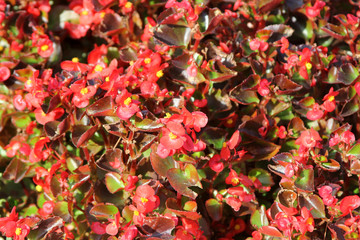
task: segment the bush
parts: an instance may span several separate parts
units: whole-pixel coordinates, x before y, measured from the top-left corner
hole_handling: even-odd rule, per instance
[[[231,1],[187,0],[74,0],[68,1],[52,0],[0,0],[0,200],[0,232],[6,237],[17,239],[221,239],[359,239],[359,206],[360,142],[356,140],[360,137],[360,78],[359,73],[360,35],[359,4],[354,1],[235,0]]]

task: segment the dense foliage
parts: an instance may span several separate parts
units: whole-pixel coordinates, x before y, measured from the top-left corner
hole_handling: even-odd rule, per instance
[[[185,239],[360,239],[359,186],[360,164],[360,76],[359,69],[360,39],[360,3],[353,0],[132,0],[0,0],[0,234],[15,239]]]

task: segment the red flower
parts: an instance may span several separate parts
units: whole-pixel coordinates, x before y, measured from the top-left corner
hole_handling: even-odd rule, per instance
[[[181,123],[175,122],[176,121],[171,121],[166,124],[166,128],[162,128],[162,136],[160,140],[160,143],[166,148],[170,150],[171,149],[180,149],[184,144],[186,140],[185,136],[185,130]]]
[[[53,212],[53,211],[55,204],[53,201],[47,201],[43,203],[43,207],[39,210],[39,214],[44,217],[45,217]]]
[[[127,120],[133,116],[136,113],[140,111],[139,106],[138,107],[139,102],[135,100],[131,99],[132,95],[133,94],[129,93],[126,89],[122,91],[120,95],[116,97],[116,103],[119,104],[119,105],[116,112],[118,117],[123,120]]]
[[[322,110],[320,110],[320,108],[319,104],[315,103],[313,106],[312,110],[308,111],[306,115],[309,120],[316,120],[321,119],[324,114]]]
[[[39,40],[36,45],[37,45],[38,49],[38,54],[42,57],[46,58],[50,57],[53,52],[54,48],[53,47],[53,43],[50,39],[46,38],[43,38]]]
[[[322,140],[318,132],[311,128],[312,129],[308,130],[302,132],[300,137],[294,142],[298,145],[299,145],[303,146],[307,148],[311,148],[316,146],[317,142]]]
[[[8,80],[9,76],[10,78],[11,73],[9,68],[5,67],[0,67],[0,82],[4,82],[4,81]]]
[[[133,200],[136,204],[137,208],[141,213],[145,214],[151,212],[159,206],[160,202],[160,201],[159,197],[155,195],[155,190],[154,192],[153,188],[148,185],[140,185],[136,190],[135,196],[134,196]]]
[[[226,198],[226,203],[234,209],[234,211],[239,211],[242,204],[242,201],[238,198],[233,197],[230,197]]]
[[[230,184],[234,186],[238,185],[240,183],[240,179],[237,173],[232,169],[230,169],[230,172],[228,176],[225,180],[226,185],[227,184]]]
[[[61,117],[64,113],[65,112],[64,109],[60,108],[57,108],[50,112],[46,114],[46,112],[45,114],[41,108],[36,108],[34,112],[35,113],[35,117],[38,123],[43,124],[43,125],[47,123],[48,122],[53,121]]]
[[[317,1],[314,5],[313,7],[306,7],[306,15],[310,18],[314,18],[319,15],[322,8],[326,5],[325,2],[321,1]]]
[[[341,135],[341,139],[344,143],[349,144],[353,143],[354,141],[355,143],[355,135],[350,131],[348,130],[344,132]]]
[[[328,112],[330,112],[334,111],[336,107],[336,104],[335,97],[340,93],[336,91],[334,93],[333,88],[331,88],[328,94],[324,96],[323,101],[324,101],[323,105],[324,109]]]
[[[209,167],[214,171],[218,173],[219,173],[224,169],[224,165],[221,161],[220,155],[217,154],[213,156],[209,161]]]
[[[85,81],[81,80],[79,80],[72,84],[70,87],[71,90],[74,94],[72,101],[76,107],[81,108],[82,108],[86,107],[89,103],[89,99],[93,96],[94,96],[96,92],[96,88],[93,86],[86,86],[86,85]]]
[[[136,237],[138,233],[138,228],[137,230],[136,226],[132,225],[133,226],[128,227],[125,232],[123,236],[122,235],[121,240],[132,240]]]
[[[347,196],[341,200],[340,205],[340,209],[343,214],[341,215],[344,216],[350,213],[350,215],[352,211],[360,206],[360,197],[356,195],[351,195],[353,196]]]
[[[93,222],[91,225],[91,230],[95,233],[101,235],[105,234],[106,232],[106,224],[102,224],[99,222]]]
[[[145,217],[144,213],[141,213],[134,205],[130,205],[129,208],[132,212],[133,210],[133,219],[132,219],[134,224],[139,225],[143,225],[144,221],[144,217]]]
[[[24,111],[25,110],[27,106],[26,102],[22,96],[18,94],[13,97],[13,104],[16,109],[20,111]]]
[[[24,240],[27,235],[28,235],[30,231],[30,227],[24,223],[23,222],[22,220],[18,220],[18,214],[16,213],[16,209],[14,206],[12,210],[8,217],[0,218],[0,231],[7,237],[11,237],[15,240]]]
[[[264,79],[262,79],[259,84],[258,88],[257,92],[258,90],[258,92],[261,96],[265,96],[269,94],[270,92],[270,90],[268,86],[270,85],[270,81],[269,83],[268,80]]]

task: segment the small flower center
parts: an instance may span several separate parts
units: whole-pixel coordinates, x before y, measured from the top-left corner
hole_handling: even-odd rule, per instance
[[[146,198],[141,197],[141,202],[144,203],[148,202],[149,200]]]
[[[22,231],[22,229],[18,227],[17,229],[16,227],[15,233],[18,237],[21,233]]]
[[[79,58],[75,57],[73,59],[72,57],[72,62],[77,63],[79,62]]]
[[[147,64],[151,63],[151,58],[145,58],[144,61],[145,64]]]
[[[241,226],[240,228],[240,225],[236,224],[234,227],[235,230],[240,230]]]
[[[231,181],[231,182],[233,185],[237,185],[239,183],[239,179],[237,178],[233,178]]]
[[[96,72],[101,72],[103,69],[103,67],[99,65],[96,65],[95,69],[93,70]]]
[[[227,124],[229,124],[229,125],[233,123],[233,120],[231,118],[227,120]]]
[[[42,45],[41,47],[41,51],[45,51],[49,49],[49,46],[47,45]]]
[[[81,13],[81,15],[88,15],[88,11],[87,10],[83,10]]]
[[[163,118],[170,118],[171,116],[171,114],[170,113],[166,113],[166,116]]]
[[[105,12],[101,12],[100,15],[101,18],[104,18],[106,14]]]
[[[178,136],[174,134],[171,132],[169,134],[170,139],[174,140],[174,138],[175,140]]]
[[[133,4],[131,2],[127,2],[124,7],[130,9],[128,8],[132,8]]]
[[[124,102],[124,103],[127,107],[131,102],[132,100],[129,96]]]
[[[85,87],[86,88],[82,88],[80,92],[83,96],[84,95],[88,93],[88,89]]]
[[[42,192],[43,189],[42,186],[38,185],[37,184],[35,188],[37,192]]]
[[[32,79],[31,81],[30,79],[26,81],[26,85],[30,87],[32,84]]]
[[[306,69],[310,70],[312,68],[312,64],[309,62],[308,62],[305,64],[306,68]]]
[[[41,114],[44,118],[46,115],[47,114],[42,111]]]
[[[135,210],[134,213],[135,216],[139,216],[139,211]]]
[[[109,82],[109,77],[106,77],[105,80],[107,82]]]
[[[224,149],[227,145],[227,143],[225,141],[222,146]]]
[[[161,70],[159,70],[156,74],[157,77],[160,78],[164,75],[163,71]]]
[[[335,97],[334,96],[330,96],[328,100],[331,102],[334,101]]]

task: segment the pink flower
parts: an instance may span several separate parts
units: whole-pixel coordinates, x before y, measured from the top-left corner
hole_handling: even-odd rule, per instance
[[[303,146],[307,148],[311,148],[316,146],[317,142],[322,140],[318,132],[311,128],[312,129],[308,130],[302,132],[300,137],[294,142],[298,145],[299,145]]]
[[[138,211],[144,214],[151,212],[159,206],[160,202],[160,201],[159,197],[155,195],[155,192],[153,188],[148,185],[140,185],[136,190],[135,197],[134,195],[133,201],[136,205]]]
[[[0,82],[4,82],[5,81],[10,77],[11,73],[9,69],[10,68],[8,68],[4,66],[2,67],[0,67]]]
[[[306,115],[309,120],[314,120],[312,121],[316,120],[321,119],[323,115],[324,115],[322,110],[320,108],[319,104],[315,103],[313,106],[312,110],[308,111]]]

